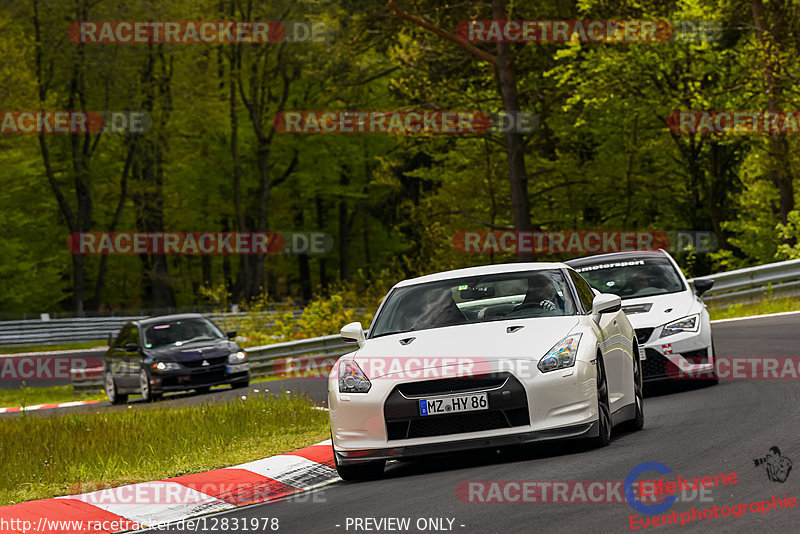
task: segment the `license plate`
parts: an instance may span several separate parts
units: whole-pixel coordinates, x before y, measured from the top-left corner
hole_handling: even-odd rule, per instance
[[[249,364],[245,363],[243,364],[231,365],[226,367],[226,370],[227,374],[231,374],[243,372],[248,370],[249,366]]]
[[[488,410],[488,399],[486,393],[477,393],[431,399],[423,399],[419,400],[419,409],[422,416],[484,410]]]

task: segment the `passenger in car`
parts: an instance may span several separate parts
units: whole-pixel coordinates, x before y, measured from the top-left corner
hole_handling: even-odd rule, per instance
[[[466,323],[466,318],[456,304],[452,296],[452,291],[448,288],[437,288],[426,291],[424,298],[424,302],[421,314],[412,326],[410,330],[417,330],[436,327],[453,325]]]

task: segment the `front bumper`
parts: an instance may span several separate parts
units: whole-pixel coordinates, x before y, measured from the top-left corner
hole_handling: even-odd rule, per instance
[[[678,375],[678,364],[684,372],[693,376],[700,374],[713,372],[714,366],[714,355],[711,341],[710,328],[704,328],[702,326],[698,332],[688,332],[676,334],[661,338],[661,327],[648,329],[642,328],[636,329],[637,338],[644,349],[646,359],[642,361],[643,382],[652,382],[672,379]]]
[[[418,380],[383,377],[373,380],[369,394],[340,394],[336,382],[330,380],[328,396],[333,444],[338,457],[344,463],[368,459],[387,458],[456,450],[504,444],[513,444],[584,434],[597,419],[595,364],[578,359],[574,367],[546,373],[539,372],[534,363],[524,367],[525,373],[511,361],[496,362],[488,376],[509,376],[509,381],[497,386],[455,388],[446,392],[429,389],[415,393],[403,388],[438,381],[424,378]],[[488,410],[423,416],[418,411],[419,400],[474,392],[487,392]],[[398,387],[406,394],[398,395]]]
[[[578,439],[594,437],[598,435],[598,426],[596,421],[569,427],[519,433],[483,438],[441,442],[411,446],[362,450],[339,450],[334,447],[336,462],[340,465],[349,465],[378,460],[387,460],[456,452],[491,447],[511,446],[550,440],[563,439]]]
[[[229,365],[217,365],[204,368],[192,368],[151,374],[151,387],[154,392],[184,391],[190,389],[209,387],[249,380],[249,363]]]

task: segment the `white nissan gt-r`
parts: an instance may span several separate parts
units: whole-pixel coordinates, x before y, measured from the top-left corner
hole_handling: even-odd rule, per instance
[[[328,388],[332,440],[337,470],[344,480],[377,477],[383,472],[386,460],[476,448],[509,445],[564,438],[588,438],[601,446],[609,443],[613,426],[625,422],[634,430],[642,428],[644,419],[640,354],[632,326],[621,309],[621,299],[618,295],[598,294],[573,269],[562,263],[517,263],[454,270],[399,282],[386,296],[366,337],[359,322],[342,327],[342,337],[358,344],[358,350],[341,357],[330,373]]]

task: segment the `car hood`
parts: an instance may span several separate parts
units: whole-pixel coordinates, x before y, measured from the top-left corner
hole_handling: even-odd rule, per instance
[[[696,300],[692,291],[682,291],[682,292],[622,300],[623,310],[634,328],[656,327],[691,314],[696,304]]]
[[[147,349],[147,353],[152,357],[160,361],[169,361],[178,362],[212,358],[218,358],[240,350],[237,344],[228,340],[219,340],[215,341],[202,341],[179,346],[172,345],[153,349]]]
[[[504,320],[415,331],[385,336],[374,339],[368,339],[358,351],[344,357],[356,360],[363,369],[373,369],[373,378],[393,375],[392,368],[398,361],[404,372],[440,367],[453,366],[453,359],[466,360],[476,363],[473,372],[489,371],[492,360],[509,359],[538,359],[545,355],[552,347],[571,332],[580,323],[577,316]],[[507,333],[508,328],[522,326],[513,333]],[[378,366],[374,360],[384,360],[383,365]],[[401,340],[415,339],[404,345]]]

